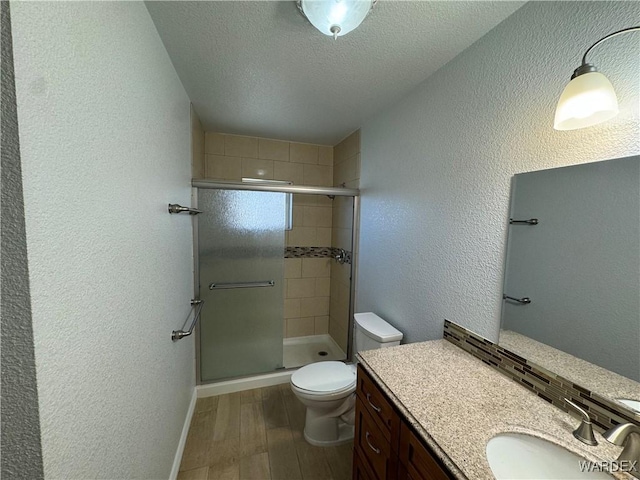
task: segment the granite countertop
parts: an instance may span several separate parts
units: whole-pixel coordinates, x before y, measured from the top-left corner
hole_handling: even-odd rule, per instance
[[[556,443],[591,461],[615,460],[622,449],[607,442],[598,432],[594,433],[600,445],[593,447],[585,445],[573,437],[572,433],[579,423],[577,419],[546,402],[512,380],[487,366],[465,351],[445,340],[436,340],[362,352],[358,356],[362,364],[426,443],[458,479],[494,479],[485,454],[486,445],[490,439],[500,433],[515,432],[533,435]],[[631,474],[615,473],[614,478],[631,479]]]

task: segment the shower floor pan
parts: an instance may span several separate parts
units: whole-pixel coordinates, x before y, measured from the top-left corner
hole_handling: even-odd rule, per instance
[[[333,339],[330,335],[326,334],[309,336],[288,338],[283,340],[283,363],[285,368],[295,368],[319,361],[338,360],[346,360],[346,355]]]

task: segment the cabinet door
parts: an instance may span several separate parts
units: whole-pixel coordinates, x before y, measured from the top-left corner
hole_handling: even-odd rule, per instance
[[[391,443],[393,449],[396,451],[399,439],[399,432],[400,418],[391,403],[373,380],[359,364],[357,375],[358,380],[357,385],[357,394],[386,439]]]
[[[430,452],[410,429],[407,425],[403,423],[401,429],[399,455],[402,466],[399,470],[401,478],[416,480],[448,480],[452,478],[446,472]]]
[[[391,449],[390,444],[364,405],[361,399],[358,397],[356,403],[355,449],[362,459],[366,463],[377,480],[386,480],[395,479],[397,474],[397,456]]]
[[[370,472],[369,467],[365,461],[361,457],[357,450],[358,449],[354,449],[353,458],[353,471],[352,480],[376,480],[376,477]]]

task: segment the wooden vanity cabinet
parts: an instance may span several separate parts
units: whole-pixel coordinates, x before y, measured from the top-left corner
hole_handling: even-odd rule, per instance
[[[356,398],[356,415],[353,464],[353,480],[439,480],[452,479],[442,464],[430,453],[430,449],[422,443],[411,428],[399,414],[387,397],[362,367],[358,364]]]
[[[430,452],[430,451],[407,425],[403,423],[401,427],[401,432],[399,452],[399,461],[402,472],[398,477],[404,479],[423,480],[447,480],[453,478],[446,472],[445,468]]]

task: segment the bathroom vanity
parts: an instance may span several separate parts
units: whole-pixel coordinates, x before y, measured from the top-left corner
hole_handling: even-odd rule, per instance
[[[377,479],[422,479],[565,478],[596,478],[580,472],[579,461],[614,462],[623,449],[606,441],[600,433],[628,448],[622,458],[635,458],[640,466],[640,404],[638,271],[639,245],[637,213],[640,202],[640,156],[635,156],[515,175],[512,186],[500,342],[495,343],[445,319],[444,340],[410,344],[359,353],[354,460],[354,478]],[[581,419],[574,409],[582,409],[595,428],[598,445],[589,447],[572,436]],[[632,428],[636,433],[623,439],[612,438],[615,432]],[[633,478],[627,473],[615,472],[610,476],[601,472],[597,478]]]
[[[453,478],[427,445],[423,443],[407,421],[401,415],[391,401],[360,364],[357,374],[356,424],[355,428],[353,476],[354,480],[383,480],[390,479],[443,480]]]
[[[458,347],[444,339],[363,352],[359,356],[353,467],[353,478],[372,480],[402,479],[427,480],[454,479],[495,479],[487,457],[487,444],[494,438],[504,434],[538,438],[575,455],[576,472],[579,478],[577,458],[593,462],[613,461],[622,449],[609,443],[597,432],[598,446],[586,446],[571,435],[579,421]],[[617,472],[611,478],[631,479],[630,474]]]

